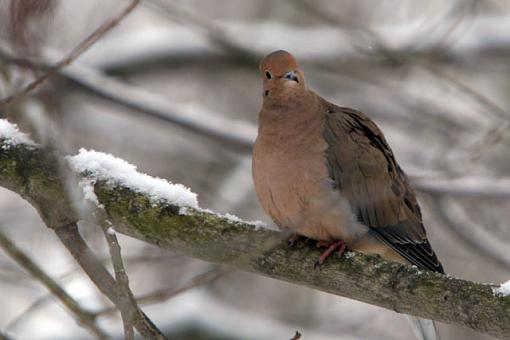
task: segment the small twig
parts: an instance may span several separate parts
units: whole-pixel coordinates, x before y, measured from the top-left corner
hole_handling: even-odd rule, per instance
[[[64,58],[49,68],[47,72],[43,74],[27,85],[20,91],[9,96],[0,101],[0,109],[4,109],[8,105],[14,101],[23,97],[32,91],[52,76],[56,74],[58,70],[70,64],[113,28],[119,24],[123,19],[137,7],[141,0],[132,0],[130,4],[121,12],[108,20],[100,26],[81,42]]]
[[[81,236],[75,223],[56,228],[54,230],[57,236],[100,291],[106,296],[121,310],[130,307],[126,305],[125,299],[119,294],[119,288],[117,283],[88,246]],[[139,308],[133,318],[133,325],[142,337],[153,339],[166,339],[162,332],[154,324]]]
[[[172,290],[166,289],[158,290],[136,299],[137,302],[143,304],[148,304],[166,301],[186,291],[211,282],[233,271],[234,268],[224,266],[218,269],[212,270],[197,276],[179,288]],[[291,230],[279,232],[276,237],[268,238],[257,247],[243,255],[239,256],[235,262],[236,266],[242,266],[247,264],[254,259],[271,250],[289,237],[294,232]],[[97,316],[111,313],[115,311],[113,308],[106,308],[95,313]]]
[[[40,297],[26,308],[15,318],[10,321],[5,327],[5,331],[12,331],[16,328],[28,318],[35,313],[49,302],[52,301],[52,294],[48,293]],[[149,256],[142,254],[131,256],[132,257],[124,257],[126,263],[129,263],[135,265],[148,262],[152,263],[160,261],[164,261],[169,264],[169,260],[174,259],[178,255],[164,256],[163,255],[157,256]],[[75,268],[64,274],[59,276],[59,280],[65,279],[71,276],[79,273],[79,268]],[[110,257],[106,258],[102,258],[99,260],[103,263],[110,261]],[[110,307],[106,308],[115,312],[119,310],[115,307]],[[9,273],[9,277],[6,274],[6,278],[11,278],[16,273]],[[18,282],[19,286],[19,280],[24,278],[16,278],[12,281]],[[97,317],[98,313],[97,312],[93,314]],[[178,262],[182,263],[182,259]]]
[[[478,91],[435,66],[431,61],[434,55],[438,55],[441,49],[446,50],[443,43],[446,39],[457,27],[466,16],[476,8],[476,2],[471,2],[459,18],[455,20],[443,36],[427,54],[424,62],[418,64],[437,77],[448,83],[477,102],[495,117],[504,120],[505,126],[509,118],[510,114],[489,98]],[[336,25],[370,39],[371,45],[375,46],[374,50],[382,56],[393,62],[403,62],[405,54],[394,51],[387,47],[381,36],[375,31],[365,26],[351,25],[347,25],[328,13],[319,9],[305,1],[292,1],[295,6],[298,6],[315,16],[331,24]],[[495,145],[500,140],[504,130],[496,126],[488,131],[486,135],[482,138],[482,143],[488,147]],[[468,152],[473,155],[469,158],[473,163],[480,159],[480,153],[475,144]],[[352,46],[362,53],[363,51],[354,43],[355,41],[351,37]],[[496,142],[491,141],[496,140]]]
[[[133,305],[129,303],[134,300],[133,294],[129,286],[129,279],[125,270],[121,254],[121,248],[119,244],[115,233],[111,227],[106,227],[101,223],[105,238],[107,242],[114,270],[116,281],[120,287],[122,296],[126,301],[123,305],[131,305],[131,308],[124,308],[120,310],[123,322],[125,339],[131,340],[134,339],[134,334],[132,325],[134,316],[133,316],[131,311],[139,312],[139,308],[137,304]]]
[[[146,0],[148,5],[158,10],[158,13],[163,13],[169,16],[173,19],[179,21],[192,24],[195,28],[199,30],[214,44],[235,56],[255,65],[257,65],[261,56],[247,47],[235,42],[223,28],[217,25],[212,21],[208,19],[190,11],[174,2],[167,2],[163,4],[156,0]]]
[[[39,281],[68,309],[75,320],[82,326],[87,329],[98,338],[103,339],[107,338],[107,336],[98,326],[95,322],[95,316],[87,310],[83,309],[75,299],[68,294],[66,292],[63,288],[41,269],[33,260],[20,249],[4,234],[0,231],[0,245],[3,249],[17,264],[23,268]]]
[[[482,157],[485,151],[489,148],[500,143],[509,132],[508,128],[510,124],[510,120],[506,120],[499,125],[487,130],[484,134],[479,140],[468,146],[467,151],[469,155],[469,160],[470,164],[467,164],[466,167],[475,163],[479,161]]]
[[[208,137],[243,153],[249,153],[256,136],[256,128],[253,124],[239,120],[226,119],[219,116],[195,110],[188,112],[162,98],[142,89],[118,81],[82,65],[72,65],[60,73],[65,77],[75,83],[101,97],[145,115],[165,122],[169,122],[189,131]]]
[[[448,40],[462,23],[468,18],[474,19],[476,11],[478,7],[479,2],[475,0],[465,1],[454,4],[449,12],[453,14],[456,12],[460,12],[447,28],[443,34],[434,44],[430,50],[427,54],[429,59],[431,59],[435,56],[446,54],[451,48],[452,44],[447,44]],[[419,38],[432,34],[429,32],[414,40],[424,40]],[[431,25],[433,31],[438,25]]]
[[[481,106],[486,108],[488,112],[492,114],[497,118],[507,120],[510,118],[510,114],[503,109],[489,98],[482,94],[478,91],[454,77],[450,75],[436,66],[428,62],[426,63],[420,64],[431,73],[435,75],[452,85],[478,102]]]
[[[414,187],[420,192],[441,196],[470,198],[481,199],[493,199],[510,200],[510,179],[506,179],[485,177],[461,177],[457,178],[435,177],[423,177],[410,175],[409,176]]]
[[[26,308],[16,317],[9,322],[5,327],[5,331],[14,331],[22,323],[48,302],[52,300],[53,296],[51,293],[43,296],[34,301]]]
[[[452,209],[445,206],[445,198],[435,195],[431,195],[432,199],[427,200],[432,209],[432,211],[448,230],[451,233],[460,241],[464,243],[468,248],[474,250],[482,256],[488,257],[495,263],[507,269],[510,268],[510,256],[507,251],[508,245],[487,231],[485,227],[475,225],[469,220],[460,221],[452,217],[450,210]]]
[[[160,289],[139,297],[135,300],[140,304],[148,304],[161,303],[189,290],[208,284],[218,279],[231,271],[223,267],[211,270],[198,275],[182,286],[176,289],[172,288]],[[116,308],[108,307],[95,312],[95,316],[102,316],[119,311]]]

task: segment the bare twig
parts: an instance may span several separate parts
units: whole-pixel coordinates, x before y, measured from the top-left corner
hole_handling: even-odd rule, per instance
[[[121,310],[130,310],[133,302],[127,302],[124,296],[120,293],[118,284],[97,258],[82,238],[75,223],[61,227],[54,228],[56,234],[85,272],[101,292],[106,296]],[[144,338],[157,339],[165,339],[165,337],[161,332],[141,310],[137,309],[136,311],[131,311],[133,318],[133,325]]]
[[[151,304],[164,302],[178,295],[190,290],[210,283],[218,279],[231,271],[224,267],[213,269],[204,273],[197,275],[188,282],[178,288],[166,288],[157,290],[136,298],[136,301],[140,304]],[[116,308],[107,307],[94,313],[97,316],[101,316],[117,312]]]
[[[471,249],[475,250],[482,256],[486,256],[504,268],[510,268],[510,255],[508,252],[508,244],[498,238],[487,231],[485,227],[476,225],[467,218],[461,220],[453,217],[451,211],[453,206],[447,205],[447,200],[443,197],[432,195],[433,199],[427,200],[432,209],[432,211],[449,231],[454,234],[456,238],[464,243]]]
[[[197,276],[182,286],[174,290],[172,289],[164,289],[156,291],[140,297],[135,300],[140,303],[147,304],[160,302],[168,300],[184,292],[202,285],[207,284],[233,271],[232,267],[223,266],[217,269],[211,270]],[[237,257],[236,261],[236,265],[241,267],[250,263],[252,260],[273,249],[292,234],[292,229],[278,233],[277,237],[268,238],[252,249],[248,252]],[[112,312],[112,308],[107,308],[96,313],[96,315],[100,315]],[[107,221],[105,216],[102,216],[102,211],[98,214],[103,221]],[[114,232],[113,229],[113,224],[106,230],[107,233],[110,228],[110,233]]]
[[[121,295],[126,301],[121,305],[130,306],[128,309],[124,308],[120,310],[123,322],[125,339],[131,340],[134,339],[133,325],[134,313],[139,313],[139,308],[137,304],[133,304],[134,300],[133,294],[129,286],[129,279],[125,270],[121,254],[121,248],[119,244],[113,228],[104,225],[104,223],[100,223],[109,248],[110,255],[112,260],[115,276],[117,282],[121,291]]]
[[[451,24],[447,28],[439,39],[435,41],[432,47],[427,53],[427,57],[430,59],[435,58],[436,55],[444,55],[451,49],[452,43],[448,44],[448,40],[467,18],[473,20],[479,6],[479,1],[473,0],[465,1],[456,2],[445,15],[454,16],[455,20],[451,20]],[[423,41],[425,37],[431,35],[430,30],[413,41]],[[430,25],[431,30],[437,29],[435,28],[439,26],[440,21],[437,21],[437,24]],[[444,17],[439,20],[444,20]]]
[[[257,132],[257,128],[253,124],[239,120],[226,119],[218,115],[209,114],[198,108],[191,110],[183,108],[145,90],[116,80],[101,73],[89,67],[76,63],[58,71],[61,76],[96,95],[133,110],[137,112],[164,122],[174,124],[184,129],[210,138],[229,147],[234,150],[245,153],[250,153]],[[3,50],[0,50],[0,55],[9,61],[21,66],[26,65],[24,61],[13,57]],[[46,68],[51,63],[47,61],[34,66],[38,68]]]
[[[16,317],[14,318],[6,325],[5,330],[8,331],[13,331],[32,315],[39,309],[47,303],[53,299],[53,295],[51,293],[43,296],[35,300]]]
[[[157,119],[172,123],[186,129],[214,139],[219,142],[231,146],[235,151],[250,152],[256,133],[256,127],[249,123],[238,120],[225,119],[218,115],[213,115],[194,110],[185,111],[163,99],[139,88],[122,83],[98,73],[92,69],[73,65],[61,71],[65,76],[98,95]]]
[[[35,262],[12,242],[4,233],[0,232],[0,245],[7,254],[19,265],[32,275],[36,279],[42,283],[66,308],[77,322],[82,326],[88,330],[98,338],[103,339],[107,338],[107,336],[99,327],[95,321],[95,316],[88,311],[84,310],[74,298],[67,294],[65,290],[39,267]]]
[[[509,134],[508,128],[510,124],[510,120],[503,121],[503,123],[488,130],[475,142],[468,146],[466,151],[469,155],[468,164],[464,165],[467,168],[473,169],[472,165],[480,160],[487,149],[497,144],[501,143],[505,136]]]
[[[491,114],[495,117],[504,120],[510,119],[510,114],[503,109],[497,104],[489,98],[484,95],[475,89],[456,78],[430,62],[418,64],[422,66],[426,69],[431,73],[437,76],[453,86],[470,97],[477,102],[483,107],[487,109],[487,112]]]
[[[147,0],[146,3],[150,6],[158,10],[158,13],[162,13],[166,14],[174,20],[192,24],[195,29],[197,29],[211,41],[219,47],[233,55],[246,61],[252,64],[257,65],[261,56],[249,48],[234,41],[224,29],[208,19],[190,11],[174,2],[165,2],[163,5],[160,1],[154,0]]]
[[[443,71],[432,62],[435,57],[442,52],[446,51],[444,44],[446,39],[457,27],[462,20],[467,17],[467,14],[473,13],[477,7],[477,3],[473,1],[466,4],[462,4],[462,14],[452,24],[440,40],[436,42],[435,46],[428,51],[424,58],[418,58],[415,64],[424,68],[430,73],[450,84],[485,108],[487,113],[501,120],[507,125],[510,118],[510,114],[489,98],[465,83]],[[403,62],[407,60],[405,51],[395,51],[388,48],[381,35],[377,32],[365,26],[351,25],[347,25],[328,13],[319,9],[305,1],[300,0],[291,2],[315,16],[331,24],[347,29],[351,32],[357,33],[357,36],[370,39],[370,47],[375,46],[375,48],[371,48],[371,54],[376,53],[394,62]],[[479,145],[481,144],[486,148],[493,146],[499,142],[504,130],[498,125],[488,131],[481,140],[467,151],[471,154],[470,160],[472,164],[480,159]],[[355,40],[351,37],[352,46],[356,48],[358,45],[353,42],[358,40]],[[413,48],[408,48],[409,53],[413,52]],[[422,39],[418,39],[415,41],[422,41]],[[359,47],[359,51],[364,52]]]
[[[49,293],[37,299],[25,309],[15,318],[10,321],[5,328],[6,331],[12,331],[28,318],[52,300],[53,294]],[[156,256],[149,256],[142,254],[134,256],[124,256],[124,262],[135,265],[140,263],[144,264],[148,262],[153,263],[153,262],[164,261],[168,264],[170,259],[175,259],[178,255]],[[79,268],[75,268],[59,277],[60,280],[70,277],[71,275],[78,274]],[[106,258],[102,258],[99,260],[103,263],[111,261],[110,257]],[[116,312],[118,311],[117,307],[106,307],[112,312]],[[16,278],[15,281],[19,283],[20,278]],[[12,277],[13,273],[9,273],[9,278]],[[99,313],[93,312],[95,316]],[[179,263],[183,262],[181,259]]]
[[[510,179],[503,179],[484,177],[468,177],[451,179],[445,178],[431,178],[415,176],[410,176],[414,187],[419,191],[426,193],[437,195],[457,197],[468,197],[482,199],[490,198],[505,199],[510,199]]]
[[[132,0],[126,8],[118,14],[108,20],[100,26],[81,42],[64,58],[48,69],[49,70],[27,85],[20,91],[9,96],[0,101],[0,109],[4,109],[8,105],[14,101],[23,97],[43,83],[52,76],[54,75],[62,68],[69,65],[77,58],[113,28],[119,24],[125,17],[135,9],[141,0]]]

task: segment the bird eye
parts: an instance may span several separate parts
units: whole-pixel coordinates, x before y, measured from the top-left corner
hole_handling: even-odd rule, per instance
[[[289,71],[291,72],[287,72],[284,76],[285,79],[291,80],[296,82],[299,83],[299,79],[297,75],[297,71]]]
[[[271,73],[268,71],[266,71],[265,74],[267,79],[271,79],[272,77]]]

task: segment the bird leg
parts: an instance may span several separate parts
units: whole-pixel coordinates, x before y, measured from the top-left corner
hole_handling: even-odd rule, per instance
[[[321,241],[317,241],[316,246],[316,247],[320,248],[321,247],[327,247],[327,248],[319,258],[315,264],[314,265],[315,269],[322,265],[327,258],[336,250],[338,250],[338,256],[341,257],[343,253],[344,253],[346,249],[346,245],[344,241],[340,240],[338,241],[333,242]]]

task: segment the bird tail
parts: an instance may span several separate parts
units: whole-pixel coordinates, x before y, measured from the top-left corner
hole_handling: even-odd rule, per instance
[[[411,326],[413,332],[417,340],[440,340],[439,334],[436,327],[434,321],[427,319],[419,318],[412,316],[406,315]]]

